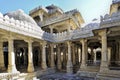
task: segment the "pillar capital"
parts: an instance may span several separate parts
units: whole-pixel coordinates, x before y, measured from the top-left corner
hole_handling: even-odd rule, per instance
[[[68,41],[67,42],[68,47],[70,45],[71,45],[72,42]]]
[[[54,26],[53,25],[49,25],[50,31],[50,33],[53,33],[53,30]]]
[[[54,44],[52,43],[51,42],[50,47],[54,47]]]
[[[0,42],[4,42],[5,40],[4,39],[0,39]]]
[[[32,43],[34,41],[30,38],[23,40],[28,43]]]
[[[45,41],[44,41],[40,43],[42,46],[46,46],[47,42]]]
[[[87,42],[87,39],[81,39],[80,42],[83,43]]]
[[[106,36],[106,34],[107,30],[106,29],[99,31],[98,35],[99,34],[102,38],[102,36]]]

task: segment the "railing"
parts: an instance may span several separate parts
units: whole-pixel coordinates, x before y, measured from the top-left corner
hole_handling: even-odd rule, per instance
[[[58,12],[63,13],[63,11],[59,8],[55,8],[57,9],[52,9],[47,12],[50,14],[51,14],[57,11],[60,11]]]
[[[87,66],[100,66],[101,62],[100,60],[95,60],[97,61],[91,60],[87,60]]]
[[[67,19],[71,18],[73,19],[75,18],[72,18],[72,15],[74,13],[79,11],[76,9],[73,10],[69,11],[64,13],[64,14],[50,18],[44,21],[37,23],[42,26],[43,26],[54,23]],[[58,8],[58,10],[59,10],[59,9]]]
[[[64,13],[66,14],[72,14],[76,12],[80,12],[76,9],[71,10]]]
[[[39,6],[35,8],[29,12],[31,14],[36,11],[40,9],[42,9],[47,12],[49,11],[44,7],[40,6]]]
[[[89,37],[94,35],[92,31],[92,30],[97,29],[99,28],[99,24],[95,23],[92,24],[92,23],[86,26],[86,27],[74,30],[72,30],[69,32],[65,31],[65,32],[53,34],[53,37],[54,41],[58,42],[59,41],[72,40],[72,39],[83,38]]]
[[[58,22],[63,20],[71,18],[70,17],[70,15],[62,14],[63,15],[56,16],[48,19],[39,23],[37,23],[41,26],[49,25],[50,24]]]
[[[45,32],[42,30],[41,29],[39,26],[26,22],[21,21],[13,19],[14,18],[10,18],[6,15],[7,16],[3,16],[0,12],[0,26],[1,24],[0,28],[4,29],[5,30],[17,33],[32,37],[44,40],[49,40],[49,41],[53,39],[51,39],[52,37],[51,38],[52,35],[46,32]]]
[[[43,30],[42,31],[40,27],[34,24],[32,24],[30,23],[17,20],[12,19],[14,18],[10,18],[6,15],[7,16],[3,16],[0,12],[0,28],[8,31],[14,32],[16,33],[25,35],[31,37],[43,40],[51,41],[52,42],[56,42],[68,40],[80,38],[84,38],[86,37],[93,36],[93,34],[92,30],[100,28],[99,27],[99,25],[95,23],[88,25],[83,28],[78,29],[74,30],[69,31],[71,32],[67,32],[57,33],[53,34],[45,32]]]
[[[13,80],[20,75],[18,74],[20,73],[1,73],[0,76],[0,80]]]
[[[109,66],[110,70],[120,70],[120,61],[110,61],[110,62]]]
[[[119,21],[120,23],[120,12],[119,11],[114,13],[110,16],[111,15],[107,14],[103,17],[102,15],[101,18],[101,23],[100,24],[101,28],[106,27],[116,26],[120,25]]]

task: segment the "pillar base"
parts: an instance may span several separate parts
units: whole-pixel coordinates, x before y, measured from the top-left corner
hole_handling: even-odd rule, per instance
[[[86,64],[82,64],[81,63],[80,70],[86,70],[87,65]]]
[[[73,73],[73,68],[72,63],[73,62],[69,61],[67,63],[67,73]]]
[[[120,71],[114,70],[108,70],[106,73],[106,71],[103,73],[98,73],[96,79],[99,80],[120,80]]]
[[[51,65],[51,68],[54,69],[56,67],[53,65]]]
[[[108,67],[104,66],[102,66],[101,68],[100,66],[100,71],[98,72],[102,73],[105,73],[109,71]]]
[[[6,70],[5,66],[4,65],[0,65],[0,69],[2,70]]]
[[[4,71],[5,70],[7,69],[4,67],[0,67],[0,69]]]
[[[29,62],[27,71],[30,72],[34,72],[34,68],[32,63],[30,63]]]
[[[102,61],[100,68],[100,73],[104,73],[108,71],[109,69],[106,61]]]
[[[15,66],[15,65],[8,65],[8,71],[7,69],[8,73],[19,73],[19,70],[18,72]]]
[[[44,62],[42,62],[42,69],[46,70],[47,68],[46,63]]]
[[[61,70],[62,65],[61,64],[57,64],[57,69],[60,70]]]
[[[71,66],[67,66],[67,73],[73,73],[73,67]]]

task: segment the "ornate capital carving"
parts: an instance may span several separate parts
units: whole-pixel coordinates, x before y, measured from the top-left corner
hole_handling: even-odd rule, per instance
[[[106,29],[99,31],[98,35],[99,34],[102,38],[102,36],[106,36],[106,34],[107,30]]]
[[[68,41],[67,40],[67,45],[70,46],[72,42]]]
[[[33,42],[34,41],[30,38],[23,40],[29,44],[32,44]]]
[[[81,39],[80,42],[83,43],[87,42],[87,39]]]
[[[42,46],[46,46],[47,42],[45,41],[43,41],[40,43]]]

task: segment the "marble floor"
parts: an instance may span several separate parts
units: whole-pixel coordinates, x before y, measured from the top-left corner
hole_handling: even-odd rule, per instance
[[[94,78],[82,77],[80,77],[74,74],[70,74],[62,73],[55,73],[53,74],[41,76],[38,78],[41,80],[94,80]]]

